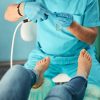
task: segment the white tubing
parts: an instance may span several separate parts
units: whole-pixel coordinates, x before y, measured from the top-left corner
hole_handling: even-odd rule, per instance
[[[11,47],[11,51],[10,60],[10,68],[14,67],[13,66],[13,55],[14,47],[15,39],[18,28],[22,25],[23,21],[19,23],[15,29],[13,36]]]

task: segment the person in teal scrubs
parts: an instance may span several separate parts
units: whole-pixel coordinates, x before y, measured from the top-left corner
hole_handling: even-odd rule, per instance
[[[92,57],[93,62],[91,71],[89,77],[89,83],[94,84],[100,86],[100,76],[99,78],[100,72],[100,63],[96,60],[95,55],[93,44],[96,38],[97,34],[97,27],[100,26],[100,17],[99,13],[98,0],[52,0],[54,1],[48,0],[23,0],[20,6],[20,13],[23,14],[16,19],[15,20],[15,15],[19,13],[12,11],[13,18],[9,18],[6,12],[6,19],[8,20],[15,21],[19,19],[24,16],[28,17],[28,18],[34,22],[37,22],[37,39],[35,48],[32,51],[29,56],[28,61],[24,64],[25,68],[29,69],[33,69],[37,62],[47,56],[49,56],[51,61],[48,69],[45,73],[45,77],[52,78],[61,73],[65,73],[72,77],[76,74],[77,68],[78,67],[77,62],[78,57],[80,52],[83,48],[87,50],[90,54]],[[67,24],[66,23],[67,17],[62,14],[68,14],[73,17],[71,21],[73,22],[71,24],[69,20],[68,27]],[[40,3],[43,7],[42,11],[39,7],[39,5],[35,6],[33,2]],[[57,16],[52,16],[58,13],[58,18],[61,13],[62,15],[62,16],[59,17],[63,19],[59,19],[58,23],[56,23]],[[40,10],[40,11],[37,18],[37,16],[34,17],[35,13],[33,12],[38,11],[39,8]],[[13,5],[13,8],[17,9],[17,5]],[[10,12],[10,9],[8,9],[8,12]],[[49,16],[43,16],[47,14]],[[53,14],[51,17],[50,13]],[[40,17],[42,16],[43,18]],[[66,25],[62,25],[65,24],[66,24]]]

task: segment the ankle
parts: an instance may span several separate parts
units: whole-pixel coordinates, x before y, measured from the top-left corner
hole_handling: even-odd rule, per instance
[[[82,73],[77,73],[77,76],[81,76],[85,78],[86,80],[88,77],[88,76],[86,72]]]
[[[39,75],[37,82],[36,81],[35,85],[33,85],[34,90],[35,89],[38,88],[43,84],[44,80],[43,75]]]

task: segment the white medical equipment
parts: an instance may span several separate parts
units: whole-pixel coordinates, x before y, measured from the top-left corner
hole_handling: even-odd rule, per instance
[[[21,38],[25,41],[33,41],[33,43],[35,43],[36,37],[36,32],[37,28],[36,30],[36,24],[33,24],[33,22],[28,20],[29,19],[26,19],[24,20],[18,24],[16,28],[15,29],[13,36],[11,47],[11,51],[10,64],[11,69],[13,65],[13,56],[14,46],[16,34],[19,27],[22,27],[20,28],[21,30]]]
[[[57,84],[62,84],[66,82],[70,81],[71,78],[66,74],[64,73],[60,73],[62,74],[59,74],[52,79],[53,82]]]

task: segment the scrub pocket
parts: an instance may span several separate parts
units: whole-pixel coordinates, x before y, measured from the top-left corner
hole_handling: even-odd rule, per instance
[[[82,25],[83,21],[83,15],[81,15],[73,14],[74,20],[76,22],[81,25]]]

